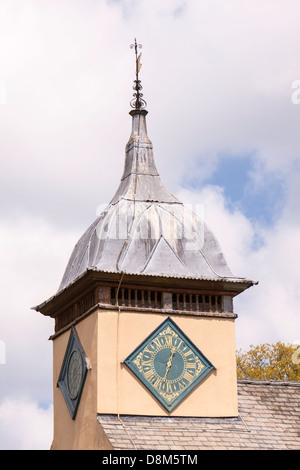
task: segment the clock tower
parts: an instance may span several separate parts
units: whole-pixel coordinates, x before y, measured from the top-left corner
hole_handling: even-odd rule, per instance
[[[236,417],[238,413],[235,347],[235,314],[233,310],[233,298],[255,283],[251,280],[235,276],[229,268],[217,240],[204,221],[184,206],[162,183],[154,161],[152,144],[147,132],[145,103],[139,78],[140,64],[139,46],[136,42],[132,45],[136,55],[136,78],[134,82],[134,98],[131,103],[132,131],[125,150],[125,164],[122,178],[114,196],[103,212],[84,233],[74,248],[57,293],[34,309],[55,319],[55,329],[51,338],[53,345],[54,449],[113,449],[114,446],[101,426],[101,416],[114,415],[121,421],[123,415],[134,417],[149,416],[166,418],[171,417]]]

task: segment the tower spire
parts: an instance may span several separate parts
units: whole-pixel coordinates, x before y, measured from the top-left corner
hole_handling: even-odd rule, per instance
[[[136,110],[140,110],[145,108],[147,104],[145,100],[143,99],[143,95],[141,92],[142,89],[141,80],[139,80],[139,72],[141,68],[141,52],[138,56],[138,48],[142,48],[142,45],[137,43],[136,39],[135,38],[135,42],[129,46],[132,50],[133,48],[135,52],[136,66],[136,79],[134,80],[134,84],[133,88],[135,91],[134,95],[133,93],[134,98],[132,99],[130,103],[131,107],[135,109]]]

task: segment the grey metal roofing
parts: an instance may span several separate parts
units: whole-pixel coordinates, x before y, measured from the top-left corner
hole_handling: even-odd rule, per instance
[[[218,242],[203,220],[183,205],[176,197],[171,194],[161,181],[154,161],[152,144],[147,133],[146,118],[147,110],[135,110],[130,113],[132,117],[132,131],[125,152],[125,163],[120,185],[111,201],[103,212],[84,233],[74,248],[60,285],[59,291],[68,286],[88,269],[116,272],[177,277],[207,278],[214,279],[224,278],[237,279],[228,267]]]

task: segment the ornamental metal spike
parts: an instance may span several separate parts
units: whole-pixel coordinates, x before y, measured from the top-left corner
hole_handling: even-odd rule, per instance
[[[141,68],[142,64],[141,63],[141,52],[138,56],[138,48],[142,48],[142,45],[137,43],[136,38],[134,44],[130,44],[130,48],[134,49],[135,53],[136,63],[136,79],[134,80],[134,84],[133,88],[135,91],[135,93],[133,93],[134,98],[132,99],[130,103],[131,107],[135,109],[140,110],[145,108],[147,104],[145,100],[143,99],[143,95],[141,92],[142,89],[141,80],[139,80],[139,72]]]

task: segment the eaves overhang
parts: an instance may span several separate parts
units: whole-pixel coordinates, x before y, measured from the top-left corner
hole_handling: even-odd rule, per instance
[[[42,303],[32,308],[46,316],[54,317],[57,312],[76,297],[78,297],[88,290],[90,290],[99,285],[132,286],[136,286],[137,288],[146,287],[166,292],[174,292],[183,290],[188,290],[195,293],[199,291],[217,292],[234,297],[254,285],[258,284],[258,281],[245,278],[224,278],[192,277],[168,276],[161,274],[146,275],[126,272],[114,271],[102,271],[95,269],[88,269],[70,284]]]

